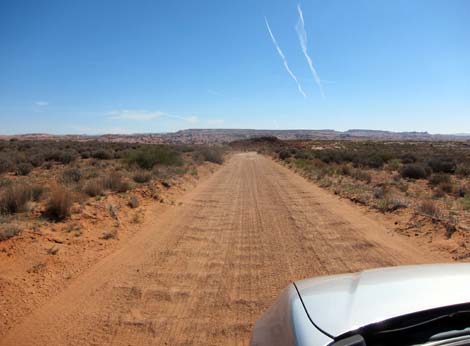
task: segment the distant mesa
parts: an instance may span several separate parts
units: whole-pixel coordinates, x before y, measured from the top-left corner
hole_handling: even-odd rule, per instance
[[[91,140],[109,142],[123,142],[157,144],[207,144],[228,143],[234,141],[259,137],[270,137],[285,140],[415,140],[419,141],[440,140],[470,140],[470,134],[431,134],[427,132],[395,132],[379,130],[357,129],[348,130],[343,132],[329,129],[317,130],[300,129],[298,130],[269,130],[247,129],[188,129],[170,133],[156,133],[134,134],[127,135],[121,134],[87,135],[57,135],[40,133],[36,133],[16,135],[0,135],[0,139],[9,140],[9,139],[30,140],[66,140],[87,141]]]

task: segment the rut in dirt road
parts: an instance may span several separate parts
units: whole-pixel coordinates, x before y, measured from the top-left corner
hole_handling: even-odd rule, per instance
[[[374,267],[440,261],[428,255],[420,254],[403,240],[388,235],[383,226],[369,219],[349,204],[330,195],[283,167],[256,153],[236,154],[215,174],[182,199],[182,204],[163,214],[147,216],[145,227],[128,245],[106,258],[76,280],[59,295],[12,328],[1,341],[2,345],[247,345],[254,322],[289,282],[307,277],[353,271]]]

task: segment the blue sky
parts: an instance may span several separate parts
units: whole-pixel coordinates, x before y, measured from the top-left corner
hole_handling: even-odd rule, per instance
[[[413,130],[437,133],[470,133],[470,0],[398,0],[390,1],[242,0],[131,1],[115,0],[1,0],[0,7],[0,133],[108,133],[165,132],[188,128],[338,129],[363,128],[402,131]]]

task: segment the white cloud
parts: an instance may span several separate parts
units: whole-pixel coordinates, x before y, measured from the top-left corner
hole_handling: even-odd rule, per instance
[[[286,58],[276,40],[272,32],[267,19],[265,16],[265,22],[269,33],[273,43],[276,48],[278,53],[282,60],[285,68],[288,73],[292,79],[296,82],[298,89],[299,92],[305,97],[306,97],[306,95],[301,86],[297,78],[292,71],[289,66]]]
[[[108,113],[108,119],[117,120],[127,120],[144,121],[148,121],[162,117],[181,120],[193,124],[199,121],[196,116],[189,116],[187,117],[170,114],[164,112],[158,111],[134,110],[115,110]]]
[[[50,104],[46,101],[36,101],[35,104],[36,106],[41,107],[45,107],[49,105]]]
[[[307,51],[307,34],[305,30],[305,26],[303,14],[300,4],[298,4],[297,8],[299,16],[299,20],[295,28],[297,32],[301,47],[303,53],[306,59],[311,72],[320,90],[321,94],[323,98],[325,97],[323,89],[322,82],[313,64],[312,60]]]

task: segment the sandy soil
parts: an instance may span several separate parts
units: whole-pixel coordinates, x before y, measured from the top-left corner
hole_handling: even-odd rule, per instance
[[[366,268],[417,263],[450,261],[450,255],[430,251],[424,244],[419,244],[389,231],[381,222],[352,205],[315,186],[296,174],[264,157],[253,153],[236,154],[217,172],[179,200],[175,207],[164,212],[147,215],[141,230],[129,242],[76,278],[59,294],[43,304],[12,327],[0,341],[1,345],[247,345],[253,323],[290,281],[314,276],[361,270]]]

